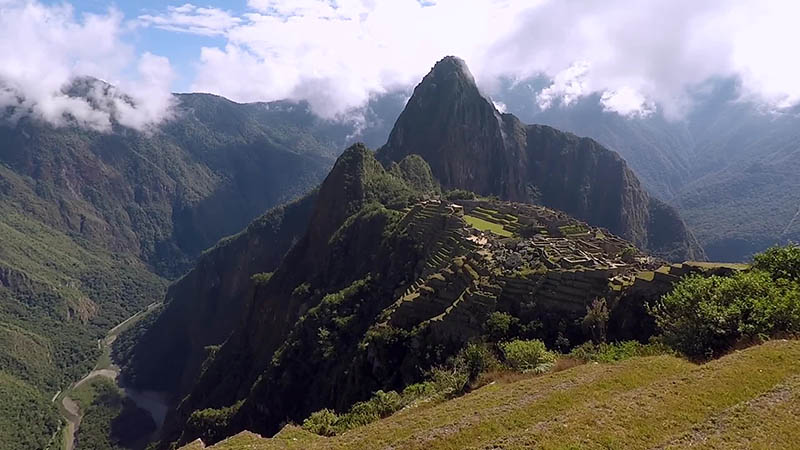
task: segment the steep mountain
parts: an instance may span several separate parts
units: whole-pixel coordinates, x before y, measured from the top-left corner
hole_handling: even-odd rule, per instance
[[[796,176],[800,146],[800,116],[796,107],[788,110],[770,110],[741,97],[736,80],[711,80],[693,93],[691,107],[685,117],[668,120],[658,111],[646,116],[623,116],[603,108],[598,95],[589,96],[569,105],[558,104],[543,111],[535,105],[536,94],[549,83],[532,80],[502,87],[495,95],[508,109],[519,113],[523,120],[549,125],[594,139],[623,156],[650,193],[676,206],[711,259],[741,261],[770,246],[800,239],[800,224],[796,219],[800,197],[800,182]]]
[[[221,344],[238,325],[245,301],[259,284],[267,280],[289,250],[305,233],[317,196],[316,191],[295,202],[274,208],[236,235],[226,238],[202,255],[192,270],[169,287],[165,299],[166,309],[137,341],[136,348],[130,349],[130,354],[119,354],[118,359],[123,360],[130,369],[125,371],[126,383],[137,386],[145,386],[151,390],[171,393],[174,402],[180,400],[189,390],[207,354],[206,347]]]
[[[208,444],[247,429],[268,436],[288,420],[298,422],[320,408],[345,409],[380,390],[399,390],[422,379],[430,369],[444,363],[469,341],[485,336],[487,319],[496,312],[522,324],[516,333],[545,340],[550,345],[568,345],[588,339],[580,323],[589,305],[598,298],[607,298],[610,310],[609,332],[615,339],[646,338],[654,326],[644,311],[644,301],[663,294],[683,275],[703,270],[700,266],[666,265],[642,253],[614,234],[545,207],[483,198],[458,200],[456,205],[442,199],[430,168],[420,156],[410,155],[384,169],[370,150],[357,144],[344,152],[316,194],[288,206],[274,209],[239,235],[210,250],[195,269],[171,288],[165,311],[127,355],[126,379],[140,389],[169,389],[174,401],[158,448],[186,443],[200,437]]]
[[[315,187],[329,168],[350,131],[344,126],[320,120],[305,105],[280,102],[265,104],[237,104],[209,94],[176,95],[175,117],[154,130],[140,132],[115,124],[110,132],[91,131],[77,126],[55,127],[27,117],[11,123],[4,119],[15,115],[4,109],[0,133],[0,343],[0,384],[27,386],[21,392],[37,392],[42,401],[30,406],[47,408],[38,412],[47,425],[34,421],[19,422],[19,414],[12,409],[0,410],[0,421],[16,424],[30,440],[8,444],[41,449],[56,431],[50,399],[58,391],[90,370],[99,354],[97,342],[107,330],[150,303],[162,300],[166,280],[184,272],[201,252],[222,237],[237,232],[269,208],[296,198]],[[86,84],[99,80],[78,80],[69,91],[78,96]]]
[[[410,154],[420,154],[430,165],[435,176],[446,189],[467,189],[483,195],[497,195],[504,199],[536,203],[555,208],[595,225],[605,227],[655,254],[674,260],[698,259],[703,257],[703,253],[677,213],[669,206],[650,196],[622,158],[590,139],[577,137],[546,126],[524,125],[513,115],[499,113],[492,103],[481,95],[466,65],[459,58],[447,57],[439,62],[417,87],[391,133],[387,144],[378,151],[380,160],[397,161]]]

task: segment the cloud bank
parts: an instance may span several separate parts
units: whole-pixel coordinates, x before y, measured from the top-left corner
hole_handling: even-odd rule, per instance
[[[530,97],[531,104],[545,109],[570,104],[585,96],[597,93],[603,108],[627,116],[645,116],[656,111],[677,119],[692,108],[692,93],[710,79],[736,78],[741,98],[773,110],[800,104],[800,63],[793,55],[800,33],[794,19],[800,16],[800,4],[791,0],[648,0],[469,0],[249,0],[242,11],[185,3],[127,18],[113,8],[102,14],[77,14],[66,2],[53,6],[39,0],[0,0],[0,117],[12,119],[28,115],[59,125],[75,123],[98,130],[109,130],[113,123],[144,130],[169,117],[174,71],[168,59],[133,47],[131,35],[153,29],[210,37],[222,44],[198,48],[186,75],[194,91],[212,92],[239,101],[306,100],[321,117],[350,120],[374,96],[413,86],[445,54],[464,57],[484,92],[497,93],[502,78],[522,81],[534,78],[551,80],[551,84]],[[84,76],[99,77],[115,87],[93,82],[78,95],[70,87]]]
[[[701,0],[606,0],[481,0],[393,1],[356,0],[248,0],[249,10],[234,18],[231,13],[186,5],[168,10],[163,16],[142,18],[147,22],[189,33],[210,16],[231,17],[200,29],[224,36],[226,45],[202,48],[192,89],[217,93],[239,101],[307,98],[316,112],[329,118],[365,103],[371,95],[415,83],[442,55],[455,54],[465,59],[485,91],[491,92],[500,76],[516,79],[545,75],[554,83],[530,101],[545,107],[570,103],[585,95],[600,92],[604,108],[625,115],[646,115],[659,108],[667,117],[679,117],[691,107],[690,89],[713,77],[737,77],[740,81],[743,98],[780,108],[800,103],[800,65],[792,55],[794,43],[800,41],[800,31],[793,22],[800,14],[800,4],[789,0]],[[170,19],[180,9],[180,19]]]
[[[74,124],[101,131],[109,131],[114,120],[124,126],[144,130],[168,117],[172,98],[169,88],[174,75],[168,59],[148,53],[136,55],[132,47],[122,40],[127,27],[120,12],[112,9],[103,15],[89,14],[76,18],[73,8],[67,4],[48,6],[36,1],[0,0],[0,53],[2,60],[0,67],[0,118],[13,121],[25,116],[31,116],[58,126]],[[87,77],[94,77],[105,80],[113,86],[96,79]]]

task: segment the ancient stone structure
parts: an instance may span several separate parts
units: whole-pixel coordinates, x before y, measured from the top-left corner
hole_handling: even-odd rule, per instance
[[[411,331],[425,327],[439,339],[464,341],[480,334],[488,315],[494,311],[507,311],[519,317],[542,321],[554,316],[580,319],[594,300],[604,298],[613,308],[628,299],[664,292],[683,275],[701,269],[687,264],[671,266],[643,253],[624,240],[603,229],[590,226],[563,213],[540,206],[484,199],[460,201],[456,204],[436,199],[410,207],[399,224],[408,234],[424,244],[427,257],[418,271],[420,278],[398,294],[398,298],[383,314],[385,324]]]

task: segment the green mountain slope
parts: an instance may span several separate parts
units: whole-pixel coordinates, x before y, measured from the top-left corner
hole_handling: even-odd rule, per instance
[[[324,438],[289,425],[271,440],[245,432],[209,448],[227,450],[394,448],[398,449],[529,448],[627,448],[631,449],[686,448],[728,449],[733,448],[792,449],[800,437],[796,419],[800,409],[800,344],[796,341],[775,341],[735,353],[700,366],[669,356],[638,358],[611,364],[589,364],[546,375],[513,382],[497,382],[453,400],[415,405],[384,419],[331,438]],[[183,448],[194,450],[206,448],[199,441]]]
[[[588,308],[598,297],[608,299],[610,336],[614,339],[648,338],[654,331],[642,304],[663,294],[685,274],[706,270],[694,265],[665,266],[609,232],[545,207],[481,198],[459,200],[457,205],[442,201],[430,169],[422,158],[413,154],[385,169],[368,149],[357,145],[344,152],[318,191],[304,232],[273,271],[269,262],[251,261],[250,251],[239,245],[249,243],[271,261],[275,236],[294,239],[292,234],[283,234],[284,219],[307,200],[274,210],[239,236],[218,245],[194,271],[171,288],[172,296],[160,323],[146,331],[134,348],[125,372],[141,389],[172,388],[174,410],[170,413],[158,449],[202,437],[212,443],[244,430],[272,435],[287,420],[300,421],[321,407],[343,410],[381,390],[400,390],[423,379],[428,370],[444,363],[469,342],[486,334],[485,324],[494,313],[515,323],[514,334],[568,347],[587,340],[587,332],[580,324]],[[170,365],[182,348],[196,353],[176,368]],[[214,314],[223,320],[202,329]],[[171,349],[165,354],[153,349],[160,346]],[[161,384],[160,373],[173,384]],[[270,277],[256,272],[272,270]]]
[[[117,125],[107,134],[70,126],[58,128],[27,118],[0,124],[0,340],[7,344],[0,348],[0,372],[3,383],[23,383],[41,399],[29,405],[45,418],[56,410],[48,403],[57,391],[85,374],[93,365],[99,353],[96,342],[110,328],[149,303],[162,299],[167,280],[183,273],[202,251],[224,236],[235,233],[272,206],[300,197],[316,186],[327,171],[350,130],[315,117],[305,105],[280,102],[268,104],[237,104],[209,94],[176,95],[175,117],[158,128],[140,133]],[[50,437],[52,430],[16,416],[13,409],[5,409],[0,421],[19,427],[19,435],[26,435],[37,441]],[[21,441],[7,441],[2,448],[20,448]]]

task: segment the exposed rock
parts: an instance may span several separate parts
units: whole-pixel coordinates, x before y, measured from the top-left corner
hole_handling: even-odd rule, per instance
[[[380,159],[386,163],[399,160],[410,154],[419,154],[429,163],[434,175],[445,189],[467,189],[482,195],[496,195],[508,200],[537,203],[560,210],[594,225],[604,227],[655,254],[674,260],[703,259],[703,252],[674,209],[650,198],[624,160],[591,139],[578,137],[546,126],[522,124],[514,115],[499,113],[490,101],[482,96],[463,61],[454,57],[447,57],[437,63],[432,70],[417,87],[391,133],[387,144],[379,150]]]

